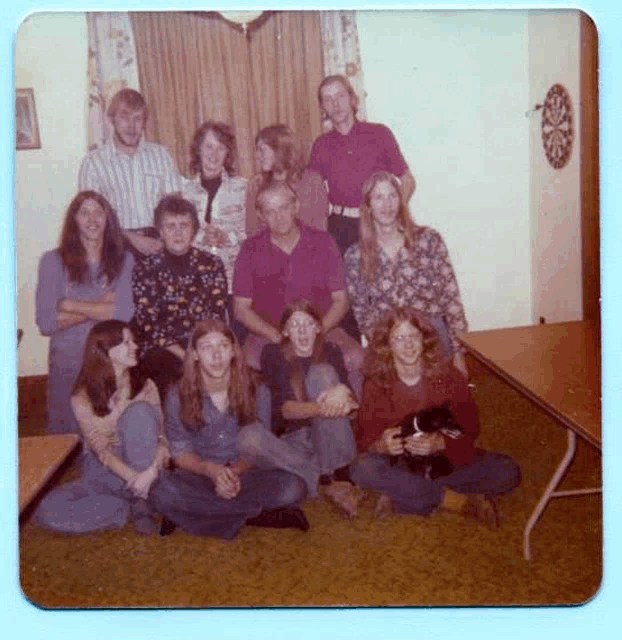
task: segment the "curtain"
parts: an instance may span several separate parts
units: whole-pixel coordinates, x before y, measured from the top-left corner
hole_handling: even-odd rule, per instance
[[[364,88],[360,49],[355,13],[354,11],[321,11],[320,17],[324,64],[324,76],[339,74],[346,76],[349,80],[359,98],[359,104],[357,114],[359,120],[366,120],[365,98],[366,94]],[[324,129],[330,127],[330,120],[324,123]]]
[[[96,12],[88,12],[86,16],[88,32],[88,111],[87,144],[89,150],[101,145],[111,134],[105,115],[105,109],[111,97],[122,88],[127,87],[139,90],[139,79],[133,33],[129,15],[123,12],[112,13]]]
[[[188,176],[189,148],[194,132],[204,120],[213,119],[229,123],[235,130],[238,149],[238,172],[247,177],[254,173],[254,138],[259,128],[276,123],[288,124],[307,145],[321,133],[321,119],[316,95],[317,87],[323,76],[322,43],[319,12],[290,11],[272,13],[254,30],[236,29],[219,17],[186,12],[162,12],[130,13],[136,44],[140,84],[151,111],[146,130],[147,138],[164,144],[171,152],[181,173]]]

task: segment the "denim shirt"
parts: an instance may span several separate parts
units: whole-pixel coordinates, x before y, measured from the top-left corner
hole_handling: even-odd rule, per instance
[[[237,439],[239,427],[237,418],[229,411],[223,413],[215,406],[207,393],[202,394],[202,420],[198,429],[189,428],[182,422],[179,389],[179,385],[174,385],[167,395],[165,406],[165,427],[170,446],[171,455],[174,457],[187,452],[194,453],[203,459],[208,459],[222,464],[235,461],[238,457],[238,450]]]

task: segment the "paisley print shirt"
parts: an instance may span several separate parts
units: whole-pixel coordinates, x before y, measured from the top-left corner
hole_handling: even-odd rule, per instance
[[[375,279],[369,283],[360,272],[360,244],[352,245],[346,252],[344,259],[348,292],[353,310],[361,332],[369,338],[375,325],[388,311],[397,306],[410,307],[434,317],[443,319],[446,323],[453,348],[461,350],[455,331],[467,331],[467,323],[456,278],[445,243],[438,232],[428,227],[419,227],[415,240],[415,245],[411,250],[403,246],[393,260],[382,249],[378,249],[378,267]]]

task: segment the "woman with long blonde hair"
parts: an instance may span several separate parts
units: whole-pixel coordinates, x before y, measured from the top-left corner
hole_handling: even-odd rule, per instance
[[[457,332],[467,330],[467,323],[457,281],[446,246],[440,234],[431,228],[417,225],[412,220],[397,178],[388,172],[376,172],[364,183],[362,204],[360,208],[360,240],[346,251],[344,258],[348,295],[361,333],[369,340],[374,327],[384,314],[397,306],[411,307],[427,315],[440,332],[445,350],[452,355],[457,368],[467,375],[461,346],[457,338]]]
[[[165,425],[175,469],[162,475],[149,493],[152,504],[165,517],[163,534],[178,526],[191,534],[233,538],[245,524],[259,526],[309,528],[304,513],[296,506],[304,497],[306,492],[303,480],[286,471],[258,469],[241,456],[237,443],[239,428],[256,420],[255,389],[238,343],[232,331],[219,319],[210,319],[197,323],[191,335],[184,362],[182,378],[168,393],[165,405]]]

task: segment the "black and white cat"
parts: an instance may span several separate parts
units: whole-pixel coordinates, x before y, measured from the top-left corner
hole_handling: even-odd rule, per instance
[[[408,414],[397,426],[401,427],[401,434],[397,436],[403,439],[411,435],[418,437],[423,434],[439,432],[448,437],[456,439],[463,435],[463,430],[455,421],[449,406],[446,402],[444,405],[427,409],[414,413]],[[413,455],[404,449],[404,453],[394,457],[394,464],[415,474],[431,479],[449,475],[453,470],[453,465],[442,451],[429,455]]]

